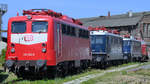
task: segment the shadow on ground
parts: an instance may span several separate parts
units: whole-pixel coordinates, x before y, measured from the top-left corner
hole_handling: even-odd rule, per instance
[[[3,70],[0,70],[0,83],[1,83],[8,78],[8,74],[2,74]]]

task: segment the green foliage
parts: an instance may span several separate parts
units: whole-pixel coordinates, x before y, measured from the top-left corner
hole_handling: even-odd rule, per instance
[[[122,73],[121,71],[122,75],[127,75],[127,71],[122,71]]]
[[[0,57],[0,62],[2,65],[5,61],[6,49],[3,49],[2,51],[2,55]]]

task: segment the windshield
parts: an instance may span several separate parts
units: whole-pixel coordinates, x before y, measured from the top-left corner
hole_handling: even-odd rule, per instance
[[[124,46],[129,46],[130,45],[130,41],[128,40],[124,40],[123,43]]]
[[[48,22],[32,22],[32,32],[47,32],[48,28]]]
[[[105,36],[92,36],[90,37],[91,39],[91,44],[103,44],[107,41],[106,40]]]
[[[13,33],[22,33],[26,32],[26,23],[24,22],[12,22],[11,28],[12,26],[11,31]]]

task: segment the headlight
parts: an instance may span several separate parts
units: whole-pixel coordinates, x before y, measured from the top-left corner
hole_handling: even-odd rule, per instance
[[[101,60],[101,57],[97,57],[96,60],[98,62],[102,61]]]
[[[42,48],[42,52],[45,53],[46,52],[46,48]]]
[[[44,60],[38,60],[36,63],[39,68],[43,67],[46,63],[46,61]]]
[[[31,19],[33,18],[29,15],[28,14],[27,19]]]
[[[125,51],[124,53],[127,54],[129,52]]]
[[[14,53],[15,52],[15,48],[12,48],[11,51],[11,53]]]
[[[45,47],[47,45],[44,43],[42,43],[42,46]]]
[[[15,47],[15,43],[14,45],[12,42],[11,47]]]

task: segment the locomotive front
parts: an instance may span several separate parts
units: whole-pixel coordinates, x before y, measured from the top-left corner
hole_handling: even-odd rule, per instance
[[[37,72],[45,70],[47,68],[46,65],[55,65],[55,62],[53,46],[53,34],[52,21],[50,16],[36,15],[28,14],[30,15],[19,16],[13,17],[9,19],[8,28],[8,44],[7,48],[6,57],[5,68],[8,68],[10,72],[11,71],[19,75],[23,73],[25,74],[25,73],[29,71],[32,72]]]

